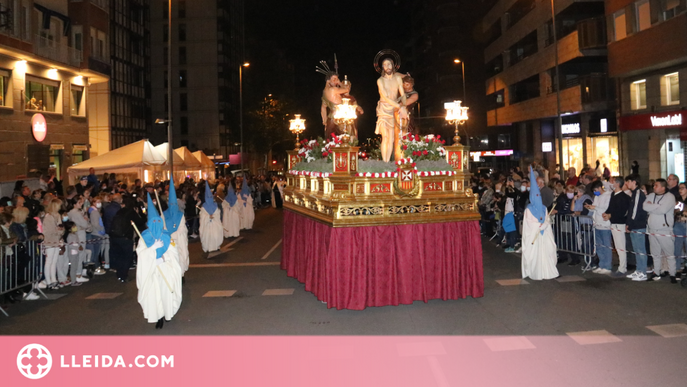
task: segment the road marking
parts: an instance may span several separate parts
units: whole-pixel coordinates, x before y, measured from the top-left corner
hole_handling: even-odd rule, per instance
[[[651,330],[656,333],[665,338],[671,338],[676,337],[687,336],[687,324],[670,324],[662,325],[646,326],[647,329]]]
[[[260,259],[263,260],[264,260],[282,243],[282,239],[280,239],[264,256]]]
[[[295,289],[291,288],[287,289],[269,289],[265,290],[262,294],[264,296],[268,296],[289,295],[293,295]]]
[[[225,251],[229,251],[229,248],[236,243],[243,239],[243,237],[237,237],[235,240],[225,245],[220,248],[220,251],[224,252]]]
[[[605,330],[596,330],[598,331],[575,332],[571,332],[565,333],[580,345],[601,344],[608,343],[621,342],[621,339]]]
[[[229,263],[207,264],[192,264],[188,266],[191,268],[207,268],[228,267],[235,267],[258,266],[277,266],[281,264],[280,262],[249,262],[247,263]]]
[[[113,299],[123,294],[124,293],[97,293],[87,297],[85,298],[87,299]]]
[[[493,352],[508,351],[513,350],[534,349],[536,348],[526,337],[522,336],[516,336],[512,337],[502,337],[483,339],[485,343],[490,349]]]
[[[203,297],[231,297],[238,291],[234,290],[220,290],[218,291],[209,291],[202,296]]]

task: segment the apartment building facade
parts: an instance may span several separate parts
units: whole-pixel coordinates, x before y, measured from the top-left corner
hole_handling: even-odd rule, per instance
[[[608,166],[615,175],[619,172],[620,164],[614,97],[615,88],[608,76],[604,1],[548,0],[499,0],[488,12],[482,22],[483,31],[489,40],[484,55],[487,74],[486,89],[488,107],[487,118],[489,127],[501,127],[504,134],[513,133],[512,147],[519,151],[512,155],[499,156],[517,158],[522,166],[536,159],[549,167],[559,163],[558,150],[562,148],[564,168],[575,167],[578,172],[586,165],[594,166],[597,161]],[[556,18],[556,34],[553,27],[552,7]],[[561,74],[556,82],[556,63]],[[559,144],[558,136],[559,125],[563,138]],[[560,113],[562,124],[557,123]],[[477,138],[477,142],[488,140]],[[500,157],[493,151],[493,157]]]
[[[173,1],[171,19],[168,10],[168,2],[161,0],[151,0],[151,65],[152,119],[167,119],[169,89],[171,88],[173,135],[174,147],[186,146],[193,150],[202,150],[209,155],[225,155],[239,137],[239,68],[243,62],[244,44],[243,27],[244,9],[243,0],[221,0]],[[172,84],[168,85],[168,25],[170,18],[172,23]],[[167,137],[164,125],[154,125],[150,139],[156,144],[166,142]]]
[[[98,35],[98,30],[107,31],[108,21],[107,11],[99,1],[40,0],[0,0],[0,181],[7,181],[53,170],[60,179],[66,175],[66,168],[89,157],[91,146],[89,122],[100,121],[105,128],[108,124],[109,116],[95,108],[100,105],[107,107],[110,98],[106,95],[94,96],[92,90],[109,81],[109,68],[90,64],[91,57],[97,52],[90,47],[97,47],[107,42],[107,35]]]
[[[632,161],[638,161],[640,175],[646,179],[664,178],[670,174],[676,174],[681,182],[686,180],[685,159],[687,148],[687,5],[685,0],[606,0],[606,11],[609,41],[608,46],[609,74],[617,80],[619,97],[618,124],[621,136],[624,173],[628,173]]]

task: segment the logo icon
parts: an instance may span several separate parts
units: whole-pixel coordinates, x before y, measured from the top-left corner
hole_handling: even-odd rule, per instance
[[[22,348],[17,355],[17,366],[22,375],[29,379],[40,379],[47,375],[51,368],[52,364],[52,357],[47,348],[39,344],[29,344]]]

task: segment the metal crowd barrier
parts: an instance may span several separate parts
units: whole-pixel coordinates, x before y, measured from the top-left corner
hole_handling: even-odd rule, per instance
[[[592,258],[596,255],[595,244],[595,235],[593,225],[593,220],[591,216],[569,214],[563,215],[557,214],[552,217],[552,226],[558,251],[565,252],[580,256],[586,264],[582,270],[587,271],[591,270]]]
[[[17,290],[21,288],[31,286],[32,290],[38,291],[43,297],[47,299],[47,297],[37,285],[43,275],[43,261],[42,246],[40,242],[31,240],[23,243],[18,243],[11,247],[0,247],[0,296]],[[0,312],[9,317],[6,311],[0,307]]]

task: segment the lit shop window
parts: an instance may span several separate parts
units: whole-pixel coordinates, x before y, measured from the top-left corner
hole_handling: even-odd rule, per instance
[[[679,80],[679,76],[677,72],[665,75],[661,79],[661,104],[665,106],[668,105],[676,105],[680,103]]]
[[[25,106],[26,110],[35,110],[52,112],[56,112],[56,106],[57,94],[59,90],[59,82],[31,77],[27,76],[25,86]]]
[[[614,176],[619,175],[618,137],[614,136],[590,137],[589,140],[587,155],[587,164],[594,165],[598,159],[601,165],[606,165]]]
[[[638,110],[646,108],[646,79],[633,82],[630,86],[630,89],[632,110]]]
[[[626,21],[625,10],[617,12],[614,16],[614,20],[615,42],[625,38],[627,35]]]
[[[637,31],[642,31],[648,29],[651,25],[650,8],[650,4],[649,0],[643,0],[636,3],[637,25]]]

